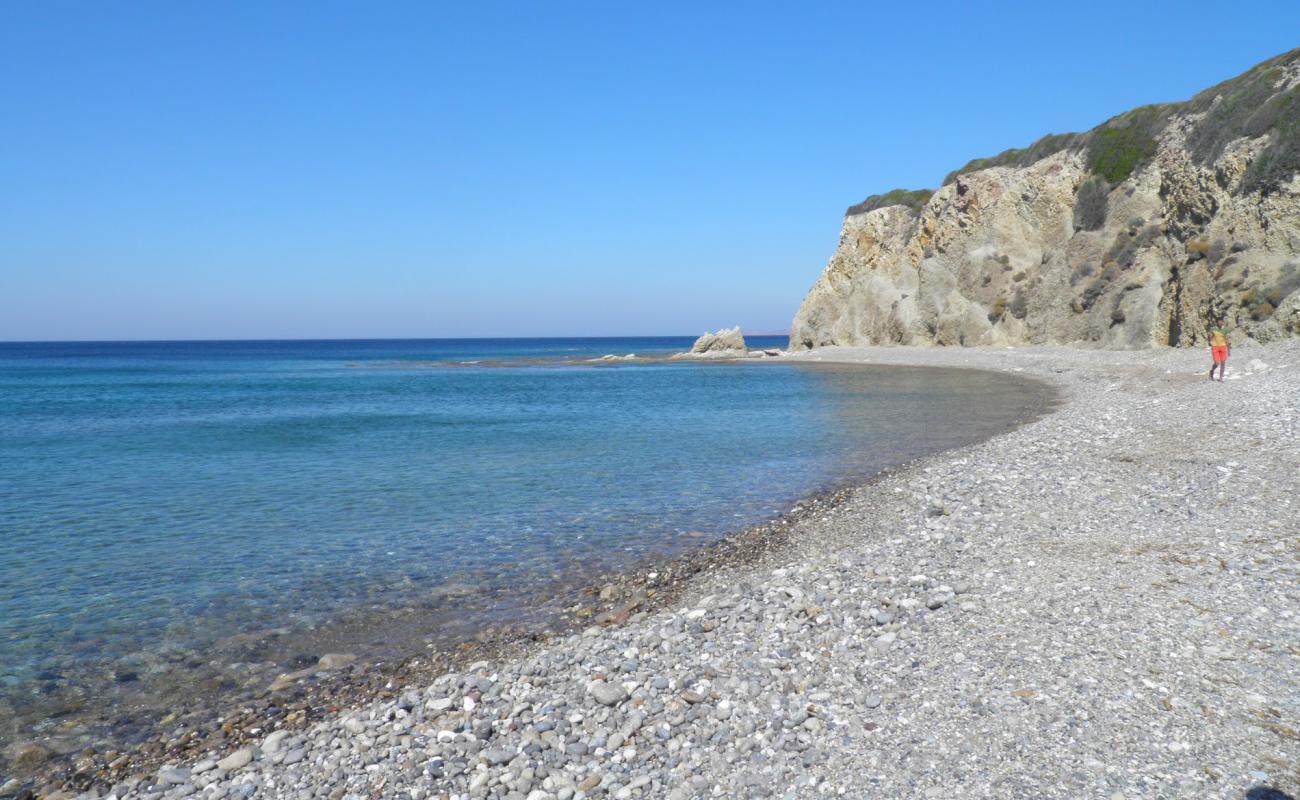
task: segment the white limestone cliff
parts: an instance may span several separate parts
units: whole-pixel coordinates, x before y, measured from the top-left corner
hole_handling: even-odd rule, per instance
[[[1145,107],[1116,118],[1087,133],[1046,138],[1032,148],[973,163],[933,193],[893,193],[851,210],[844,220],[839,245],[794,317],[789,344],[794,349],[836,344],[982,345],[1059,344],[1124,348],[1203,344],[1207,318],[1223,314],[1240,336],[1263,341],[1300,333],[1300,125],[1300,53],[1300,49],[1272,60],[1185,103]],[[887,204],[897,196],[908,204]]]

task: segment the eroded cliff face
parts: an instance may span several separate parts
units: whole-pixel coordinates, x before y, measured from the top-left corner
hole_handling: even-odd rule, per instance
[[[866,344],[957,345],[1060,344],[1126,348],[1203,344],[1208,317],[1221,313],[1240,334],[1262,341],[1300,333],[1300,179],[1290,167],[1298,143],[1300,128],[1291,123],[1300,104],[1300,50],[1263,64],[1244,77],[1255,82],[1244,89],[1230,81],[1184,104],[1140,109],[1087,133],[1049,139],[1072,142],[1040,158],[1041,146],[1002,154],[1025,163],[964,171],[916,206],[889,205],[846,215],[837,249],[792,322],[790,348]],[[1207,125],[1223,126],[1224,102],[1252,102],[1282,120],[1259,119],[1258,109],[1227,109],[1249,119],[1238,127],[1250,135],[1233,137],[1234,128],[1210,131],[1224,140],[1206,145]],[[1098,146],[1113,129],[1137,145],[1120,153],[1134,163],[1116,168],[1101,159],[1114,153]],[[1142,123],[1150,130],[1146,148],[1133,129]]]

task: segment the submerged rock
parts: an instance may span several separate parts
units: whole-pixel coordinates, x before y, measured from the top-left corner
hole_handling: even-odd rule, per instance
[[[35,742],[19,742],[8,748],[5,754],[13,769],[20,771],[30,771],[40,766],[50,759],[52,751],[43,745]]]
[[[158,770],[158,778],[160,783],[167,784],[184,784],[189,782],[191,777],[192,771],[186,768],[172,767],[164,767]]]
[[[356,661],[357,656],[353,654],[343,654],[334,653],[321,656],[318,662],[318,668],[322,670],[330,670],[351,664]]]

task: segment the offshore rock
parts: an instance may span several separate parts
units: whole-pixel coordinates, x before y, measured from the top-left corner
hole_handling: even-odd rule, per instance
[[[722,329],[714,333],[707,332],[697,339],[689,352],[694,355],[715,354],[743,354],[747,352],[747,347],[739,326],[728,329]]]
[[[1186,102],[1134,109],[1088,132],[1047,137],[1029,148],[974,162],[950,176],[936,192],[890,192],[848,210],[837,250],[799,308],[791,326],[790,349],[835,345],[982,345],[1061,344],[1121,349],[1204,345],[1209,318],[1224,315],[1235,340],[1267,341],[1300,333],[1300,146],[1293,132],[1300,122],[1300,49],[1277,57]]]

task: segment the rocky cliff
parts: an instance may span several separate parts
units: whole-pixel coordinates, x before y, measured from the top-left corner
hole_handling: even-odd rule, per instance
[[[1069,344],[1123,348],[1203,344],[1207,317],[1222,314],[1239,335],[1262,341],[1300,333],[1300,49],[1275,58],[1188,101],[1134,109],[1084,133],[1049,136],[1024,149],[973,162],[947,177],[939,190],[893,191],[848,209],[836,252],[800,307],[791,327],[790,348],[894,343],[958,345]]]

